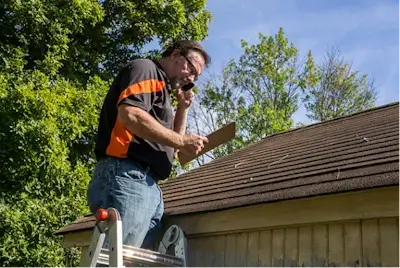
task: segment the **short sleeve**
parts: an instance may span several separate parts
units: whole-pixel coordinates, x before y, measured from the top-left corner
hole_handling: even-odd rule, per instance
[[[149,60],[137,60],[126,66],[121,72],[121,77],[120,81],[122,90],[119,96],[118,105],[125,104],[138,107],[148,112],[152,109],[153,104],[160,94],[165,86],[165,82],[158,79],[157,68],[153,62]]]

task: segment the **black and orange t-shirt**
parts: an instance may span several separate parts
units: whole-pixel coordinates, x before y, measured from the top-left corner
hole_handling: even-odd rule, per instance
[[[162,179],[167,178],[171,172],[174,149],[170,147],[143,139],[137,136],[122,125],[117,116],[119,104],[126,104],[141,108],[146,111],[151,115],[160,123],[167,128],[173,129],[174,116],[170,96],[170,86],[165,73],[157,62],[147,59],[138,59],[130,62],[122,69],[115,79],[104,101],[100,116],[95,152],[98,159],[105,156],[121,158],[126,158],[138,161],[147,166]]]

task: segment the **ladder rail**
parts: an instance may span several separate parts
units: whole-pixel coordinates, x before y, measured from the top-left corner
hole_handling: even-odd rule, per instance
[[[114,208],[109,208],[108,210],[109,214],[109,218],[110,226],[108,231],[110,244],[109,245],[109,258],[110,266],[115,267],[123,267],[123,251],[122,228],[122,223],[120,215],[118,211]]]
[[[81,257],[81,261],[80,266],[83,267],[95,267],[96,265],[96,261],[100,254],[102,247],[104,243],[106,234],[102,230],[103,227],[101,222],[96,222],[93,233],[91,242],[90,243],[87,251],[82,252],[83,256]]]

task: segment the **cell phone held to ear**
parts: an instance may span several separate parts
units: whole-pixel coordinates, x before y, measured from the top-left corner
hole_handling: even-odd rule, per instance
[[[187,84],[182,87],[182,90],[186,92],[193,88],[194,87],[194,83],[191,83],[191,82]]]

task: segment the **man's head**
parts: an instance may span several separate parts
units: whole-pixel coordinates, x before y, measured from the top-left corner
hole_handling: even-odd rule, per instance
[[[199,43],[196,41],[181,40],[183,41],[177,41],[165,50],[162,55],[162,61],[165,71],[171,82],[172,87],[176,89],[180,88],[187,90],[193,87],[194,83],[202,72],[210,63],[210,57]]]

